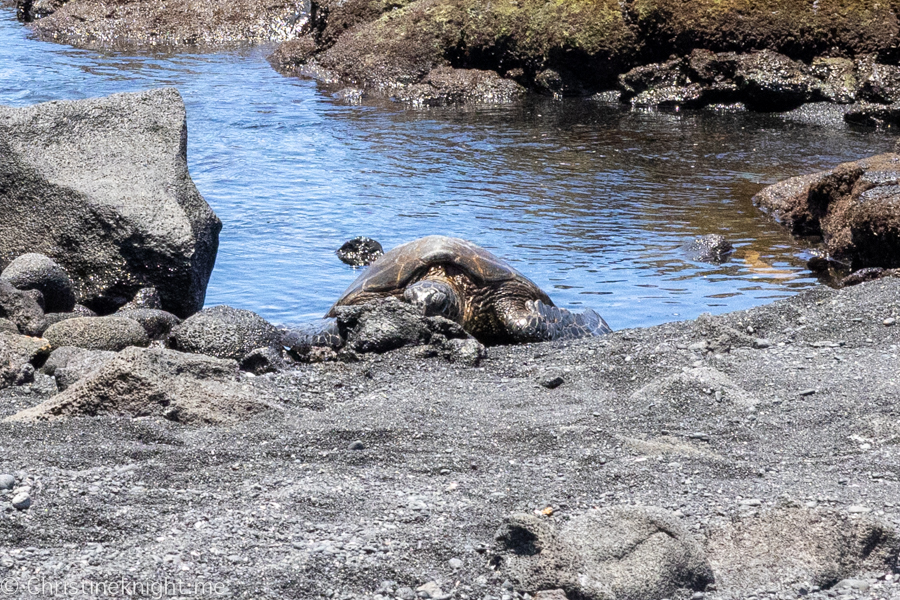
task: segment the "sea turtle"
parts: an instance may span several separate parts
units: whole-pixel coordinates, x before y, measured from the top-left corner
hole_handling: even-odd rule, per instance
[[[484,344],[521,343],[575,338],[609,333],[611,329],[599,314],[589,309],[579,314],[555,306],[547,294],[526,277],[486,250],[462,239],[443,236],[428,236],[399,246],[383,255],[358,277],[331,308],[326,317],[337,317],[337,307],[364,304],[373,300],[392,296],[420,307],[427,316],[441,316],[457,322],[469,333]]]

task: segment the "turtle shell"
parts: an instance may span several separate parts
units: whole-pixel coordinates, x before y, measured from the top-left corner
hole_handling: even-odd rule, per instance
[[[334,306],[354,304],[354,298],[362,292],[388,295],[416,281],[432,267],[441,264],[452,264],[464,270],[476,284],[488,284],[517,279],[529,283],[543,296],[536,285],[510,266],[483,248],[462,239],[436,235],[424,237],[399,246],[386,253],[373,263],[351,284]]]

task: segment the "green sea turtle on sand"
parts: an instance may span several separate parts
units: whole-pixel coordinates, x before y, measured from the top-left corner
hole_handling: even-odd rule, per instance
[[[428,236],[399,246],[383,255],[357,278],[328,312],[326,317],[336,317],[339,307],[364,304],[381,298],[394,297],[420,307],[427,316],[441,316],[458,323],[472,336],[487,345],[569,339],[606,334],[612,331],[599,314],[589,309],[577,314],[555,306],[549,296],[533,282],[485,249],[465,240],[443,236]]]

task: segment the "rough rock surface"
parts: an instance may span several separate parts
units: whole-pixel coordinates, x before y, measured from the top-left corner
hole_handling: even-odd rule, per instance
[[[854,270],[869,267],[900,268],[900,155],[887,153],[858,161],[840,165],[831,171],[795,177],[765,188],[752,199],[754,203],[798,235],[822,235],[831,258],[848,264]]]
[[[383,246],[374,239],[362,236],[358,236],[346,242],[335,252],[339,259],[346,264],[353,266],[367,266],[384,254]]]
[[[119,310],[114,316],[131,319],[138,322],[145,330],[148,337],[152,340],[157,340],[166,338],[173,328],[182,322],[180,319],[174,315],[165,311],[146,308],[142,309]]]
[[[69,346],[53,349],[49,357],[41,368],[41,372],[55,378],[59,391],[63,391],[79,380],[102,366],[117,355],[114,351],[92,350]]]
[[[900,540],[895,529],[888,524],[865,515],[851,521],[837,512],[821,511],[813,512],[799,508],[784,507],[761,514],[743,517],[717,527],[708,537],[707,549],[720,586],[727,588],[751,589],[764,587],[772,581],[802,581],[821,588],[830,588],[840,581],[865,572],[881,572],[895,568],[900,550]]]
[[[50,344],[44,339],[19,335],[0,330],[0,388],[23,383],[28,379],[34,379],[28,376],[29,370],[32,376],[34,364],[46,358],[50,352]]]
[[[313,0],[305,36],[284,44],[271,59],[276,68],[286,73],[317,76],[327,81],[342,80],[416,103],[436,97],[444,101],[489,101],[491,95],[475,93],[477,86],[469,75],[459,75],[461,93],[440,97],[427,82],[438,69],[492,71],[501,83],[491,84],[497,102],[516,98],[515,84],[554,95],[589,94],[614,87],[616,77],[637,65],[646,72],[658,70],[661,57],[681,56],[675,77],[662,78],[641,90],[631,90],[635,105],[703,105],[738,96],[756,108],[786,110],[816,97],[845,103],[867,94],[883,105],[899,89],[891,80],[897,52],[895,41],[900,29],[894,7],[871,0],[847,2],[832,0],[786,5],[746,0],[692,0],[577,1],[550,5],[536,0],[502,0],[485,4],[467,0]],[[717,58],[686,59],[695,50]],[[862,59],[865,69],[856,69],[850,59]],[[809,69],[794,61],[813,62]],[[688,62],[699,62],[699,69],[692,69]]]
[[[162,301],[158,291],[154,287],[140,289],[129,302],[119,308],[118,313],[126,310],[147,309],[162,309]]]
[[[821,589],[797,571],[772,561],[766,574],[741,581],[730,570],[732,550],[744,534],[768,540],[768,514],[788,509],[806,516],[795,523],[839,520],[845,533],[870,519],[896,528],[900,522],[900,426],[897,325],[900,314],[900,278],[886,278],[839,290],[820,287],[760,308],[567,342],[490,348],[478,368],[420,355],[417,347],[359,355],[356,361],[306,364],[240,381],[251,398],[283,406],[226,427],[184,427],[160,417],[134,419],[111,416],[0,425],[0,473],[15,476],[15,490],[0,491],[0,558],[14,578],[46,571],[72,585],[101,576],[114,582],[140,572],[192,585],[216,581],[228,589],[207,597],[395,600],[413,597],[421,586],[461,599],[525,598],[488,560],[496,532],[508,514],[539,512],[559,530],[588,511],[623,505],[656,506],[671,512],[706,550],[718,585],[705,591],[704,600],[772,599],[853,600],[900,597],[900,584],[893,569],[865,562],[833,588]],[[34,384],[0,390],[0,416],[4,417],[52,399],[36,373]],[[8,501],[28,486],[32,508],[16,511]],[[552,390],[542,385],[550,372],[564,381]],[[807,542],[834,539],[813,527]],[[806,527],[788,528],[803,540]],[[159,387],[171,390],[172,375]]]
[[[107,317],[80,317],[64,320],[49,326],[43,334],[55,349],[70,346],[92,350],[120,351],[130,346],[147,346],[150,340],[144,328],[138,321],[128,318],[117,316]]]
[[[214,46],[249,42],[282,41],[294,36],[304,21],[300,18],[304,3],[292,0],[190,0],[186,2],[127,0],[111,4],[100,0],[19,0],[19,19],[25,21],[34,21],[32,27],[38,38],[93,47],[143,47]]]
[[[281,334],[275,327],[260,316],[250,311],[224,306],[215,306],[201,311],[173,328],[168,338],[168,346],[178,350],[240,361],[252,351],[258,348],[279,346],[281,339]]]
[[[695,238],[681,248],[688,259],[697,261],[717,263],[725,261],[730,254],[734,251],[734,247],[722,235],[716,234],[709,234]]]
[[[185,424],[217,424],[232,423],[256,413],[273,407],[253,398],[239,382],[237,365],[234,361],[182,353],[162,348],[145,349],[133,347],[125,350],[64,392],[36,406],[9,417],[7,421],[28,421],[51,420],[63,417],[107,415],[133,417],[159,417]]]
[[[0,205],[0,267],[22,254],[33,252],[45,254],[61,265],[73,280],[78,301],[102,314],[111,312],[131,299],[139,289],[150,286],[158,288],[164,309],[184,318],[202,307],[209,276],[214,264],[221,224],[192,183],[187,169],[185,108],[178,92],[172,88],[79,101],[53,102],[22,108],[0,107]]]
[[[15,324],[20,332],[26,335],[38,336],[42,334],[47,325],[43,310],[34,297],[26,291],[18,290],[5,280],[0,279],[0,318],[5,318]]]
[[[702,547],[672,513],[658,508],[638,506],[612,506],[586,512],[559,526],[533,515],[514,515],[507,519],[497,536],[499,544],[497,559],[500,572],[511,580],[515,589],[531,593],[542,590],[563,589],[569,596],[591,600],[622,600],[659,599],[678,594],[680,590],[703,591],[713,580],[713,574]]]
[[[36,289],[41,292],[44,302],[44,310],[49,313],[63,313],[73,311],[76,302],[72,282],[65,270],[48,257],[34,253],[29,253],[18,257],[9,264],[0,274],[0,278],[4,279],[20,290]]]

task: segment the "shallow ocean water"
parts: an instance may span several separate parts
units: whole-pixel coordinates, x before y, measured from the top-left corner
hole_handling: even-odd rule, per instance
[[[89,51],[31,40],[10,9],[0,9],[0,104],[22,106],[50,100],[75,99],[167,86],[177,87],[188,106],[189,167],[196,185],[224,223],[217,262],[207,293],[207,305],[224,304],[254,310],[275,323],[298,322],[320,317],[359,273],[339,261],[333,253],[345,240],[358,235],[372,236],[388,248],[430,233],[465,237],[504,258],[546,290],[558,305],[574,309],[590,306],[602,314],[614,329],[647,325],[751,307],[821,284],[805,269],[805,254],[814,242],[794,239],[751,205],[750,197],[766,184],[892,149],[893,133],[868,129],[830,129],[785,121],[774,115],[693,111],[631,111],[582,99],[559,101],[538,98],[513,107],[406,110],[398,105],[345,106],[314,82],[280,76],[264,61],[271,48],[259,47],[215,54],[149,54]],[[678,248],[695,236],[710,233],[723,233],[738,249],[722,266],[690,262]]]

